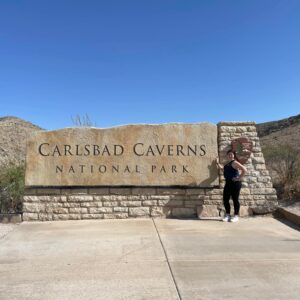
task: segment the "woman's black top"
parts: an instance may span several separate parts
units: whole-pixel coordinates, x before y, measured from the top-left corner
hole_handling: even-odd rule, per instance
[[[234,177],[238,177],[239,175],[238,169],[237,171],[236,169],[232,167],[232,163],[235,161],[233,159],[231,162],[227,163],[224,167],[224,176],[226,180],[227,181],[231,181]]]

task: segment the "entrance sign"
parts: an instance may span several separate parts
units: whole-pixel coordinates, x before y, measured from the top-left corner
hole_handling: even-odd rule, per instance
[[[121,219],[141,217],[183,217],[193,218],[197,215],[201,218],[219,217],[222,208],[224,175],[217,170],[215,161],[217,157],[224,158],[228,149],[234,149],[241,164],[253,155],[253,159],[247,160],[247,172],[243,180],[243,202],[241,208],[241,215],[263,214],[275,211],[278,205],[277,196],[265,164],[254,122],[221,122],[216,125],[208,123],[149,125],[128,125],[104,129],[92,128],[70,128],[54,131],[37,132],[28,140],[27,149],[25,183],[25,194],[23,198],[23,221],[81,220],[88,219]]]
[[[26,169],[25,186],[175,186],[213,187],[219,185],[218,172],[213,160],[218,156],[217,135],[217,126],[209,123],[192,124],[139,125],[128,125],[105,129],[89,128],[68,128],[55,131],[37,132],[29,140],[27,146]]]

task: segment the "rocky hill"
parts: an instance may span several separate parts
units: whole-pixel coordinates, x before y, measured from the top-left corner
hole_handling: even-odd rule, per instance
[[[31,133],[42,129],[40,127],[16,117],[11,117],[0,117],[0,166],[11,162],[17,164],[22,162],[25,160],[26,146],[26,142],[27,138]]]
[[[300,114],[295,116],[284,119],[276,121],[269,122],[257,124],[257,129],[260,139],[262,147],[266,146],[289,145],[296,148],[300,149]]]

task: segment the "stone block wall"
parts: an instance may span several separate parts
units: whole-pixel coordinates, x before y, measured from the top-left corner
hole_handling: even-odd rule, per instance
[[[103,187],[99,188],[80,189],[76,188],[72,189],[52,189],[46,188],[28,189],[24,197],[23,210],[23,221],[38,220],[42,221],[57,220],[96,219],[102,219],[140,217],[197,217],[197,209],[203,205],[204,198],[208,190],[204,189],[168,188],[133,188],[129,187],[117,188],[107,188]]]
[[[223,211],[222,196],[224,184],[224,178],[220,172],[220,186],[216,188],[162,187],[105,187],[83,188],[26,188],[23,202],[23,221],[32,221],[71,220],[90,219],[132,218],[141,217],[198,217],[202,218],[222,216]],[[254,122],[220,122],[218,126],[218,135],[219,155],[221,163],[225,163],[226,153],[231,146],[231,141],[240,137],[247,137],[254,143],[253,152],[245,166],[248,171],[245,177],[240,197],[241,209],[241,217],[253,214],[261,214],[271,212],[277,208],[277,196],[272,184],[270,175],[266,168]]]

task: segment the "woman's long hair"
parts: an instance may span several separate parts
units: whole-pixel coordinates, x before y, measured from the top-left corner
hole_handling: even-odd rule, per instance
[[[236,152],[231,149],[229,149],[226,154],[228,155],[230,152],[234,154],[234,160],[238,161],[239,162],[240,162],[238,158],[237,157]]]

